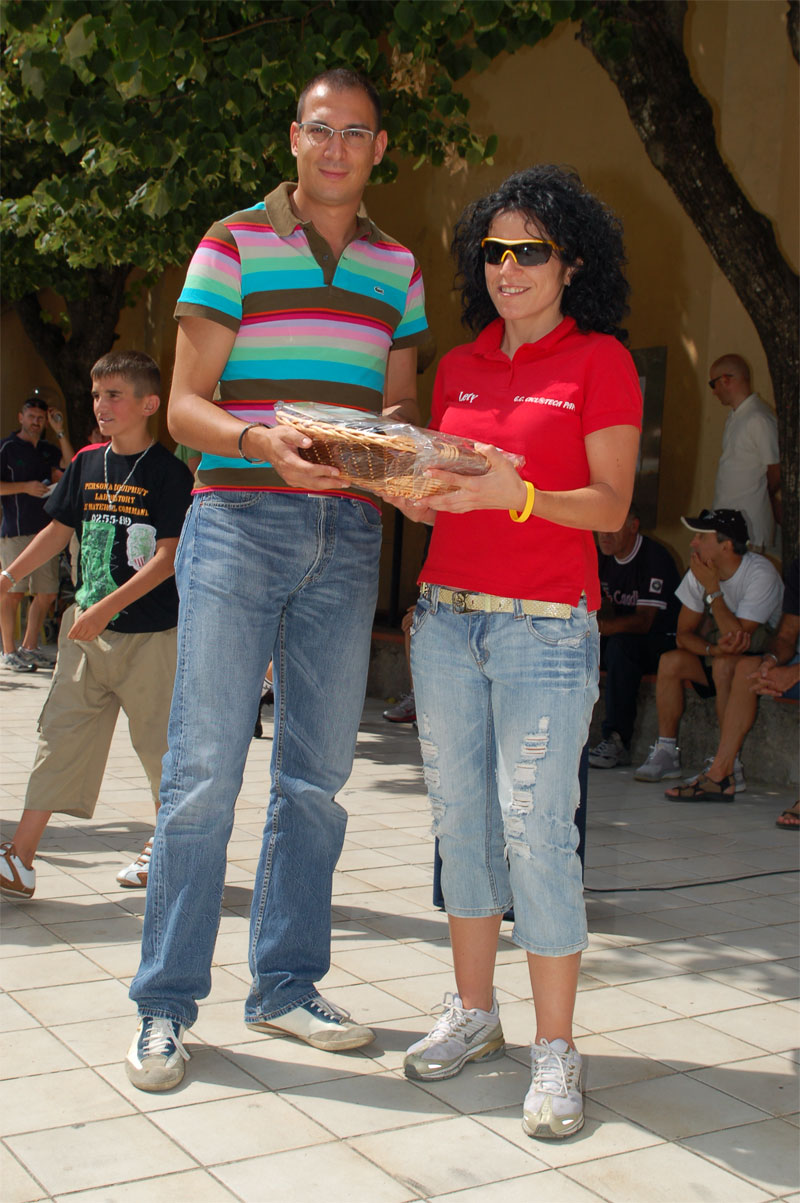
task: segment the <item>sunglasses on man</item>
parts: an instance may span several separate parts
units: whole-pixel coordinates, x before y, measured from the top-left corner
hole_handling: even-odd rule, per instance
[[[548,262],[553,251],[563,251],[563,248],[551,241],[542,239],[507,240],[486,236],[481,243],[485,263],[494,266],[502,265],[507,255],[511,255],[512,259],[520,266],[525,267],[542,265]]]
[[[709,388],[713,390],[720,379],[730,379],[732,374],[728,373],[722,373],[717,376],[713,378],[708,381]]]

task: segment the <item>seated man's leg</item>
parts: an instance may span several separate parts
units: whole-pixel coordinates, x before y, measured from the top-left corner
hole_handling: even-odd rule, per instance
[[[377,585],[377,567],[380,544],[380,516],[372,507],[358,502],[316,498],[310,500],[321,513],[313,524],[320,541],[315,567],[291,594],[282,619],[276,658],[276,722],[273,750],[273,781],[261,860],[257,873],[252,906],[250,959],[253,981],[245,1012],[246,1023],[271,1025],[324,1048],[357,1047],[373,1037],[369,1029],[335,1024],[329,1040],[325,1031],[307,1030],[308,1020],[299,1012],[319,999],[316,983],[327,973],[330,963],[332,875],[342,847],[347,815],[334,798],[350,774],[364,698]]]
[[[161,801],[149,874],[140,966],[129,992],[143,1016],[188,1028],[197,1017],[197,1001],[210,991],[212,955],[218,928],[226,865],[226,852],[267,663],[271,654],[286,582],[269,570],[283,547],[279,528],[269,529],[269,495],[232,492],[196,496],[186,521],[175,568],[181,600],[178,633],[178,658],[161,783]],[[161,1080],[160,1057],[151,1056],[155,1072],[131,1068],[129,1055],[128,1075],[143,1089],[165,1089],[181,1079]]]
[[[676,744],[678,728],[685,704],[683,681],[689,680],[703,686],[707,686],[707,679],[700,657],[681,649],[676,649],[663,654],[659,661],[656,686],[656,694],[658,721],[658,740],[652,747],[648,759],[635,773],[636,780],[651,781],[680,777],[681,773],[679,753]]]
[[[705,776],[719,783],[734,774],[734,765],[746,735],[755,721],[757,713],[758,695],[752,691],[749,677],[758,663],[758,657],[738,657],[731,678],[727,685],[727,701],[721,721],[721,739],[712,763],[705,771]]]

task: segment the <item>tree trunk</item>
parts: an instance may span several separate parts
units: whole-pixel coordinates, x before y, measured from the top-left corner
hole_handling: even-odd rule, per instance
[[[70,435],[76,449],[84,443],[94,422],[91,394],[90,368],[100,356],[111,349],[117,336],[115,332],[125,295],[125,285],[132,269],[129,264],[110,268],[98,267],[84,271],[86,290],[85,295],[65,302],[69,323],[69,333],[66,337],[58,325],[44,319],[38,293],[27,293],[13,304],[26,333],[61,389],[65,399]]]
[[[794,558],[798,544],[798,276],[780,253],[772,223],[750,204],[719,152],[711,107],[693,81],[683,43],[686,0],[641,0],[629,5],[612,1],[602,6],[603,24],[591,31],[584,22],[579,36],[616,85],[651,161],[667,181],[738,296],[756,328],[768,362],[778,420],[782,478],[784,559]],[[623,25],[630,49],[622,61],[609,55],[608,19]]]

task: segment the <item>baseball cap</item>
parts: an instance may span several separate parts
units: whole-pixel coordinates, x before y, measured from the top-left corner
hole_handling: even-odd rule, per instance
[[[739,510],[727,509],[721,509],[713,510],[703,509],[697,517],[681,517],[681,522],[690,530],[696,532],[707,532],[712,531],[727,537],[739,543],[747,543],[749,538],[747,522],[743,513]]]
[[[33,408],[41,409],[46,411],[48,408],[47,402],[38,393],[34,393],[25,399],[21,407],[22,410]]]

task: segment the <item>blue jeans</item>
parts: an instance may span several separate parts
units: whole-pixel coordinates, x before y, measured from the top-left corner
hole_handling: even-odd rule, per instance
[[[269,802],[251,908],[249,954],[252,982],[245,1008],[245,1021],[274,1018],[311,999],[330,965],[331,883],[344,838],[347,815],[334,798],[350,774],[365,692],[381,539],[381,518],[376,508],[356,500],[293,494],[222,491],[195,496],[181,538],[175,567],[180,599],[178,662],[161,787],[161,802],[149,875],[140,967],[129,992],[142,1015],[173,1019],[189,1027],[197,1017],[197,1000],[208,996],[226,867],[226,851],[268,661],[274,659],[276,708]]]
[[[448,913],[464,918],[503,914],[513,904],[516,921],[511,938],[527,951],[544,956],[565,956],[579,951],[588,945],[575,814],[580,798],[578,768],[598,690],[598,640],[596,622],[581,603],[568,619],[527,617],[519,610],[510,614],[457,613],[439,601],[435,588],[430,599],[419,598],[412,628],[412,670],[425,777],[442,858],[442,886]]]

